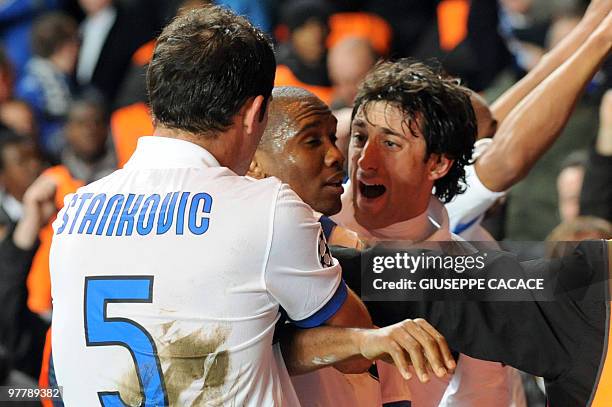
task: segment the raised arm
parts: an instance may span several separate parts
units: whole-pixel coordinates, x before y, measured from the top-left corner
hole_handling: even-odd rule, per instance
[[[476,172],[482,183],[491,191],[502,191],[507,189],[525,176],[538,159],[556,139],[567,121],[581,93],[611,50],[612,42],[612,15],[609,11],[606,17],[573,55],[541,83],[513,109],[497,131],[494,143],[475,163]]]
[[[543,57],[539,63],[522,79],[508,90],[493,103],[491,107],[493,116],[500,124],[504,121],[515,107],[534,89],[553,72],[565,61],[571,57],[597,27],[612,8],[612,0],[593,0],[586,11],[584,16],[580,22],[570,34],[566,37]]]

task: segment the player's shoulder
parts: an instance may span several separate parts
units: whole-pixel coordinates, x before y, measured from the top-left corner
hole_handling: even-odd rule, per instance
[[[118,169],[113,172],[97,180],[83,186],[78,189],[77,193],[93,192],[102,191],[108,186],[112,184],[117,181],[120,176],[126,172],[122,169]]]
[[[303,201],[291,188],[288,184],[284,183],[279,179],[275,177],[269,177],[262,179],[257,179],[249,177],[241,177],[245,184],[263,192],[274,193],[276,204],[292,204],[309,207]]]

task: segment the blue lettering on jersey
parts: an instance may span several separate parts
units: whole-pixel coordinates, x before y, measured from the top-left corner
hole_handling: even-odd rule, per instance
[[[68,223],[69,219],[69,217],[68,212],[70,208],[75,206],[78,199],[78,195],[74,194],[71,199],[70,204],[69,202],[68,206],[63,209],[62,221],[62,225],[58,228],[57,235],[61,234],[65,229]]]
[[[184,226],[184,219],[185,209],[190,192],[183,192],[181,196],[176,219],[177,220],[176,225],[176,233],[177,235],[181,235],[183,234]]]
[[[197,225],[196,222],[197,213],[200,201],[204,200],[202,211],[204,213],[209,214],[211,209],[212,203],[212,198],[209,194],[205,193],[198,193],[192,198],[189,214],[189,229],[193,234],[200,235],[204,233],[208,230],[209,224],[209,217],[200,216],[201,220],[200,225]]]
[[[131,236],[133,231],[134,223],[134,218],[142,202],[144,195],[140,194],[137,198],[131,209],[128,209],[135,196],[134,194],[129,194],[123,209],[119,222],[117,230],[117,235],[122,237],[124,228],[127,224],[126,236]]]
[[[176,203],[180,192],[175,192],[166,195],[162,204],[158,219],[157,234],[160,235],[165,233],[169,230],[172,225]]]
[[[121,208],[124,201],[124,195],[116,194],[111,197],[108,201],[105,208],[104,213],[101,220],[99,225],[96,231],[96,235],[100,236],[103,232],[113,206],[115,207],[114,211],[112,215],[111,220],[108,225],[106,235],[111,237],[118,216]]]
[[[137,233],[140,235],[146,235],[150,233],[153,227],[155,219],[155,214],[159,205],[160,200],[160,196],[157,194],[153,194],[147,198],[144,202],[141,210],[139,216],[137,224]],[[145,225],[145,219],[146,213],[150,208],[149,215],[146,226]]]
[[[68,233],[72,235],[73,231],[76,221],[80,214],[86,201],[92,197],[94,195],[91,193],[85,193],[81,195],[80,194],[79,200],[80,198],[80,203],[71,225]]]
[[[162,202],[159,194],[146,195],[142,194],[115,194],[108,199],[105,193],[95,194],[91,193],[75,194],[68,205],[61,214],[62,218],[62,224],[57,231],[58,236],[64,231],[70,221],[72,221],[68,233],[72,234],[80,218],[80,224],[76,230],[77,234],[93,234],[94,228],[96,236],[103,236],[106,229],[105,236],[132,236],[135,226],[138,235],[144,236],[153,232],[158,235],[166,234],[174,225],[176,235],[183,235],[187,226],[189,233],[196,235],[202,235],[208,231],[210,224],[210,215],[212,208],[213,198],[208,193],[202,192],[192,194],[191,192],[172,192],[165,194]],[[90,204],[85,207],[87,200]],[[71,210],[76,207],[76,211]]]
[[[88,223],[89,223],[86,234],[92,234],[97,221],[106,199],[106,194],[102,193],[97,195],[92,199],[80,225],[78,231],[79,234],[82,234],[84,230]]]

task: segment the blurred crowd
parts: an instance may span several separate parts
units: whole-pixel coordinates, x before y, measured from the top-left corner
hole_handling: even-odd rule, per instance
[[[63,197],[83,184],[97,180],[125,164],[135,147],[138,137],[153,132],[145,88],[145,73],[153,51],[155,37],[174,15],[210,1],[196,0],[0,0],[0,240],[0,299],[12,297],[15,303],[0,312],[0,361],[10,359],[12,369],[23,373],[22,381],[37,379],[51,307],[48,260],[53,214],[42,213],[41,203],[49,193],[58,210],[63,204]],[[532,70],[580,21],[589,1],[583,0],[257,0],[222,0],[214,2],[228,6],[267,32],[276,42],[277,62],[276,85],[304,86],[333,108],[338,120],[338,146],[346,150],[352,104],[359,83],[380,58],[410,57],[440,67],[490,102]],[[612,96],[612,63],[609,59],[587,87],[562,134],[523,180],[511,189],[505,199],[490,210],[484,225],[497,240],[542,240],[548,235],[557,240],[581,239],[593,235],[610,237],[612,230]],[[11,239],[20,220],[30,215],[35,212],[36,239]],[[43,185],[31,185],[44,171],[59,187],[51,192]],[[0,383],[9,375],[9,369],[0,372]]]

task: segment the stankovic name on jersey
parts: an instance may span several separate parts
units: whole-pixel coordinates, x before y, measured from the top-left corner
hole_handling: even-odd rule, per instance
[[[130,236],[135,232],[139,235],[147,235],[151,233],[162,235],[173,229],[176,235],[181,235],[187,232],[197,235],[203,235],[209,228],[209,218],[205,215],[210,214],[213,198],[206,192],[171,192],[164,195],[156,194],[147,195],[130,193],[113,195],[88,193],[74,194],[69,203],[60,213],[61,225],[56,231],[57,236],[63,233],[114,236]]]

